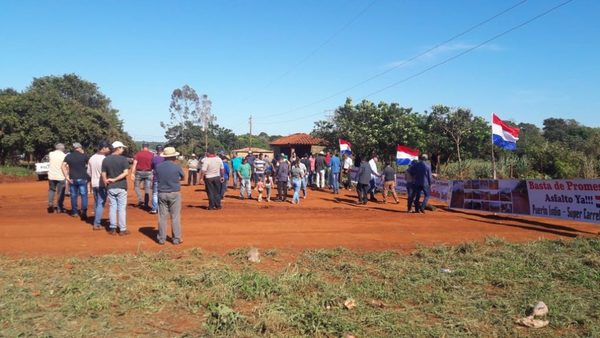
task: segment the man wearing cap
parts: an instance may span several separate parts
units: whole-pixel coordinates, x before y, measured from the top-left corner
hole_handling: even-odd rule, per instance
[[[88,158],[85,154],[81,144],[77,142],[73,144],[73,151],[65,156],[62,166],[62,171],[67,181],[70,185],[71,211],[71,216],[75,217],[79,216],[83,221],[87,218],[88,198],[88,191],[87,182],[88,184],[87,168]],[[78,210],[78,196],[81,196],[81,211]]]
[[[60,213],[64,212],[65,181],[65,177],[62,171],[62,165],[66,155],[64,151],[66,147],[61,143],[57,143],[55,146],[55,150],[49,153],[49,163],[48,182],[49,186],[48,193],[48,213],[52,213],[55,212],[54,203],[54,199],[55,193],[58,193],[57,202],[57,207],[56,212]]]
[[[166,147],[160,156],[166,160],[156,167],[155,172],[157,177],[158,187],[158,194],[159,216],[157,242],[162,245],[166,242],[166,234],[167,220],[170,215],[171,221],[173,244],[177,245],[182,243],[180,217],[182,200],[180,191],[181,187],[180,181],[185,177],[182,169],[179,165],[175,163],[176,158],[179,154],[174,147]]]
[[[223,162],[220,157],[217,157],[213,149],[209,147],[206,152],[206,156],[202,163],[201,175],[200,180],[205,179],[204,180],[209,201],[209,205],[208,209],[211,210],[221,209],[221,199],[220,197],[221,185],[224,181],[224,167]]]
[[[148,150],[149,144],[145,142],[142,145],[142,150],[135,154],[131,172],[131,177],[134,181],[134,187],[138,200],[138,207],[143,207],[148,209],[152,187],[152,169],[151,164],[154,154]],[[140,189],[140,183],[144,183],[144,193],[143,198]]]
[[[116,141],[112,143],[113,150],[111,154],[105,158],[102,164],[102,178],[104,183],[107,188],[107,194],[110,206],[109,213],[109,234],[113,235],[117,234],[117,225],[119,228],[119,235],[123,236],[131,234],[127,229],[126,220],[127,190],[127,177],[129,173],[129,161],[122,155],[126,147],[121,141]]]
[[[152,209],[149,214],[158,214],[158,184],[156,176],[156,169],[159,164],[164,162],[165,158],[160,155],[163,153],[163,145],[156,145],[156,148],[155,148],[157,156],[153,157],[151,166],[153,171],[153,184],[152,205]]]
[[[94,213],[93,230],[101,230],[101,220],[106,199],[106,188],[102,179],[101,180],[102,168],[102,164],[105,158],[110,152],[110,145],[106,142],[99,142],[98,148],[96,153],[89,158],[87,173],[91,179],[91,183],[94,199]]]
[[[188,169],[188,177],[187,182],[188,186],[193,185],[195,186],[197,183],[199,162],[196,156],[196,154],[191,154],[191,156],[187,163]]]

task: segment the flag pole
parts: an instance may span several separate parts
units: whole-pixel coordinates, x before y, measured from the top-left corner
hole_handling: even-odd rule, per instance
[[[492,161],[493,179],[496,180],[497,178],[496,162],[495,157],[494,151],[493,132],[493,128],[492,126],[491,141],[491,155]],[[493,114],[495,113],[492,113],[492,125],[493,123]]]

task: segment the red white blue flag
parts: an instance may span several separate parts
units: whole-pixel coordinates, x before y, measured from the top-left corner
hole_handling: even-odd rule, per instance
[[[505,123],[494,113],[492,113],[492,133],[493,143],[499,147],[509,150],[516,150],[516,143],[519,138],[519,128],[511,127]]]
[[[345,140],[341,139],[339,139],[340,152],[341,156],[345,154],[349,156],[352,155],[351,147],[351,143]]]
[[[396,164],[399,165],[410,165],[410,163],[414,160],[418,160],[419,152],[419,150],[409,148],[404,146],[398,145],[397,144]]]

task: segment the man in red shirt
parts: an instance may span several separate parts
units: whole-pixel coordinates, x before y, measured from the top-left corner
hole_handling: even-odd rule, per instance
[[[144,142],[142,145],[142,150],[137,153],[134,158],[131,177],[134,182],[134,189],[138,199],[138,207],[142,207],[145,209],[149,209],[150,194],[152,193],[153,174],[152,169],[152,160],[155,154],[148,150],[149,144]],[[144,193],[143,198],[140,189],[140,183],[144,183]]]

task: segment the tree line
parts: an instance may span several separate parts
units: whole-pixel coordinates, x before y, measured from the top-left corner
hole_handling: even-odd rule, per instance
[[[68,147],[74,142],[80,142],[90,153],[101,140],[111,141],[119,140],[131,147],[135,147],[132,138],[123,128],[123,122],[119,119],[118,111],[111,106],[111,101],[101,92],[96,84],[84,80],[73,73],[61,76],[47,76],[33,79],[32,83],[22,92],[9,88],[0,90],[0,164],[14,164],[23,159],[30,161],[39,161],[58,143],[63,143]]]
[[[373,151],[378,152],[381,157],[393,160],[395,156],[395,145],[399,144],[418,149],[431,157],[433,169],[447,178],[488,178],[492,176],[491,153],[491,125],[488,120],[473,114],[470,109],[461,107],[455,108],[442,105],[433,105],[430,110],[420,113],[393,103],[382,102],[378,104],[364,100],[355,105],[349,97],[342,106],[338,107],[330,118],[315,122],[312,135],[325,139],[330,145],[337,145],[339,138],[352,142],[352,151],[362,156],[367,156]],[[505,178],[597,178],[600,172],[600,128],[596,128],[585,126],[572,119],[550,118],[544,120],[542,129],[533,124],[513,122],[512,124],[520,128],[520,137],[515,153],[494,147],[498,163],[499,176]]]
[[[374,103],[364,99],[355,105],[350,97],[339,107],[330,118],[316,121],[311,134],[325,140],[330,149],[336,149],[340,138],[349,140],[355,153],[365,156],[376,150],[381,157],[394,161],[395,145],[399,144],[418,149],[430,155],[434,170],[446,178],[487,178],[492,176],[491,157],[491,125],[487,119],[474,115],[469,108],[435,105],[428,111],[418,112],[395,103]],[[17,163],[20,159],[39,160],[59,142],[68,144],[79,141],[90,153],[100,140],[120,140],[130,147],[130,152],[135,151],[136,146],[130,135],[125,131],[116,109],[112,107],[110,99],[101,92],[96,84],[82,79],[74,74],[35,78],[22,93],[10,88],[0,90],[0,164]],[[521,130],[516,152],[495,148],[499,176],[507,178],[596,178],[600,174],[600,128],[585,126],[572,119],[550,118],[544,120],[542,128],[529,123],[513,122]],[[165,131],[166,144],[177,147],[183,154],[202,153],[207,145],[228,152],[243,147],[269,148],[269,143],[280,136],[265,133],[236,135],[232,130],[218,125],[211,111],[212,104],[207,95],[198,95],[194,89],[186,85],[173,91],[169,108],[170,118],[168,122],[160,122]]]

